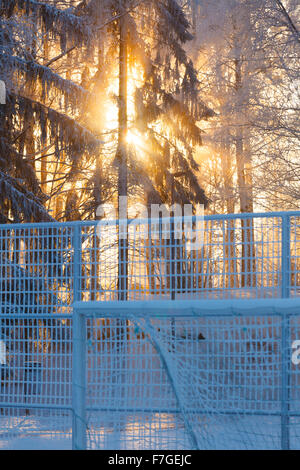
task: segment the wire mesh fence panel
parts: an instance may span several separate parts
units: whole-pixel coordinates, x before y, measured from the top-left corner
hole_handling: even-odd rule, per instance
[[[0,226],[0,241],[1,313],[71,313],[73,300],[133,300],[159,298],[185,299],[246,298],[286,297],[299,295],[300,287],[300,218],[299,213],[283,213],[257,214],[217,215],[189,218],[182,217],[126,221],[121,228],[118,221],[24,224]],[[126,247],[120,245],[125,235]]]
[[[19,224],[15,226],[0,226],[0,257],[1,293],[0,314],[34,314],[69,313],[73,300],[73,262],[74,254],[72,228],[64,224],[37,224],[33,225],[27,224]]]
[[[126,293],[122,291],[120,280],[123,276],[121,266],[123,262],[119,257],[120,250],[119,229],[118,224],[108,223],[84,226],[81,235],[81,299],[86,300],[112,300],[120,298],[120,294],[124,294],[127,300],[133,300],[159,298],[185,299],[198,298],[265,298],[295,296],[299,295],[299,216],[283,215],[270,215],[209,216],[203,219],[192,218],[192,222],[187,222],[185,218],[174,219],[173,227],[169,219],[127,221],[126,237],[127,241],[126,274]]]
[[[0,402],[0,445],[13,447],[19,431],[23,440],[28,434],[38,439],[39,430],[53,442],[58,435],[62,445],[70,446],[74,419],[72,399],[72,379],[78,363],[72,364],[73,302],[147,302],[171,300],[176,305],[184,301],[213,302],[240,299],[246,302],[256,299],[275,299],[300,299],[300,212],[279,212],[266,214],[215,215],[186,218],[182,217],[119,221],[84,221],[80,222],[0,225],[0,355],[1,377]],[[89,447],[134,446],[157,447],[214,447],[262,445],[277,447],[297,446],[299,426],[298,393],[299,377],[297,364],[288,360],[299,337],[297,316],[289,312],[289,321],[283,328],[281,312],[277,310],[267,318],[254,310],[255,316],[211,317],[203,315],[193,319],[163,318],[152,314],[150,323],[139,321],[127,310],[125,318],[106,314],[89,319],[86,332],[90,394],[86,403],[89,409]],[[268,428],[270,437],[259,440],[256,434],[266,436]],[[288,352],[281,344],[289,340]],[[251,430],[243,432],[244,424]]]
[[[2,345],[0,396],[0,448],[9,448],[29,446],[44,447],[62,446],[67,445],[71,448],[72,422],[72,407],[71,394],[72,372],[72,323],[70,318],[59,317],[51,315],[41,317],[25,315],[19,316],[15,315],[7,316],[1,315],[0,322]]]
[[[290,218],[290,238],[291,242],[290,251],[290,292],[292,296],[299,295],[300,277],[300,215]]]

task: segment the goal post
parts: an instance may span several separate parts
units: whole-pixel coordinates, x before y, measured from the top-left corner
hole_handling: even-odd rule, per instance
[[[78,310],[74,309],[73,320],[73,341],[72,364],[72,410],[73,414],[72,419],[72,450],[82,450],[86,449],[86,366],[86,338],[85,315]]]
[[[74,335],[73,340],[73,448],[146,449],[174,448],[178,449],[275,448],[288,449],[299,435],[299,424],[295,425],[293,419],[300,420],[299,393],[300,375],[291,364],[292,341],[300,334],[300,298],[276,299],[265,298],[259,299],[118,301],[80,301],[73,304]],[[125,340],[121,347],[116,347],[121,319],[127,333],[120,336]]]
[[[106,301],[82,301],[74,302],[73,307],[74,314],[87,315],[85,316],[97,314],[101,317],[109,317],[113,314],[121,317],[125,317],[131,314],[138,316],[153,315],[151,316],[168,315],[182,316],[182,314],[199,315],[203,314],[220,315],[242,314],[255,315],[259,314],[263,315],[292,313],[293,314],[300,314],[300,297],[294,297],[292,298],[259,298],[253,299],[249,298],[239,299],[205,300],[160,300]]]

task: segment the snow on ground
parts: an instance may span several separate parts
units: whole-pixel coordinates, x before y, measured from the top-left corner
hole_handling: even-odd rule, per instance
[[[72,436],[71,421],[69,418],[66,423],[66,417],[61,418],[48,416],[49,417],[42,417],[38,415],[34,415],[32,410],[29,416],[19,414],[18,416],[0,416],[0,449],[5,450],[9,449],[14,450],[66,450],[72,448]]]
[[[0,449],[3,450],[72,450],[72,444],[71,439],[59,439],[47,438],[44,436],[38,437],[40,438],[35,437],[33,438],[27,437],[15,439],[10,442],[4,442],[2,447]]]
[[[118,430],[114,430],[109,426],[101,426],[101,415],[94,416],[88,432],[88,444],[90,448],[117,450],[128,449],[132,450],[151,449],[161,450],[168,449],[191,449],[186,431],[183,426],[170,417],[165,416],[163,420],[157,415],[152,417],[152,425],[140,426],[144,417],[138,415],[127,416],[127,425],[125,424]],[[199,427],[198,432],[199,439],[198,443],[200,448],[232,449],[280,449],[281,442],[280,416],[220,416],[209,427],[209,433],[204,433]],[[22,450],[26,449],[35,450],[68,450],[72,448],[71,426],[70,417],[66,420],[65,416],[45,419],[40,416],[32,415],[28,416],[20,416],[16,418],[0,416],[0,449]],[[300,418],[290,418],[290,438],[291,448],[295,449],[300,448]],[[156,424],[160,421],[165,423],[162,427]],[[102,420],[107,423],[107,417]]]

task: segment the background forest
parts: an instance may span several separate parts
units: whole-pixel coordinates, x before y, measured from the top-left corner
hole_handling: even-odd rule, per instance
[[[129,195],[129,216],[136,216],[136,203],[204,203],[207,213],[227,213],[294,209],[299,207],[300,191],[299,132],[299,7],[296,0],[187,0],[93,0],[73,1],[1,0],[0,5],[0,78],[6,85],[6,105],[0,105],[0,222],[68,220],[95,219],[99,204],[116,203],[118,195]]]

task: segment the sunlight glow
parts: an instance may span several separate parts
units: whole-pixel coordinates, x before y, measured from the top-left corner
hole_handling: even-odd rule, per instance
[[[126,140],[129,145],[132,145],[138,147],[143,147],[143,141],[140,135],[134,130],[128,130],[127,133]]]

